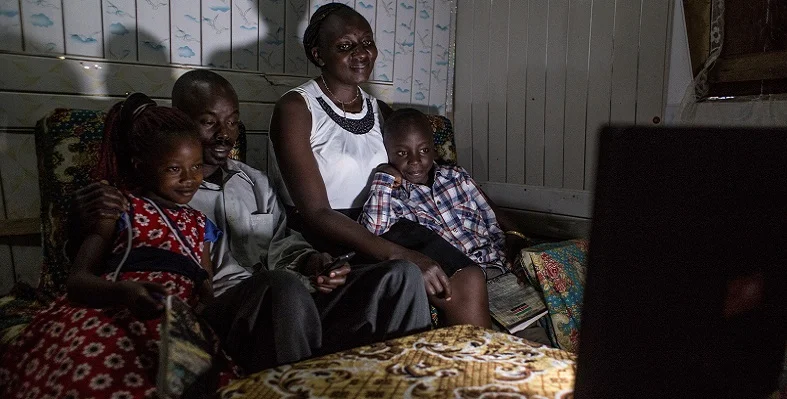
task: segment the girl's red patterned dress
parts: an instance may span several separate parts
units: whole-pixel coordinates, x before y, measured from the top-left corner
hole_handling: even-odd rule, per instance
[[[0,360],[0,398],[139,398],[156,396],[160,319],[140,321],[123,308],[88,308],[72,302],[63,296],[39,313],[16,341],[10,344]],[[132,248],[155,247],[181,254],[187,253],[155,208],[142,198],[129,196],[132,209]],[[179,273],[156,271],[120,271],[117,280],[147,281],[161,284],[172,294],[193,306],[198,300],[195,282]],[[187,207],[162,210],[182,233],[187,244],[195,249],[197,259],[201,257],[207,224],[213,225],[201,212]],[[127,229],[120,229],[112,253],[121,254],[125,251]],[[237,375],[227,358],[227,368],[222,374],[222,383]]]

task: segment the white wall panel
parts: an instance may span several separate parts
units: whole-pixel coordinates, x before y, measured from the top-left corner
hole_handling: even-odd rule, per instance
[[[22,29],[24,40],[24,47],[26,52],[42,54],[64,54],[64,41],[63,18],[62,4],[60,0],[41,0],[37,1],[21,1]]]
[[[507,90],[505,94],[506,102],[506,183],[525,184],[525,136],[526,114],[528,100],[527,95],[528,43],[528,31],[527,24],[523,21],[528,21],[530,9],[528,1],[512,1],[509,7],[508,71]],[[457,89],[457,102],[459,95]]]
[[[18,0],[2,0],[0,3],[0,36],[4,39],[0,41],[0,50],[9,51],[23,51],[22,25],[20,8]]]
[[[374,70],[374,80],[393,82],[394,55],[396,47],[396,27],[398,19],[397,16],[397,4],[396,0],[377,0],[377,9],[375,29],[376,42],[378,49],[378,56]]]
[[[592,0],[569,0],[568,36],[566,60],[566,68],[564,138],[564,144],[563,187],[571,189],[584,189],[585,160],[585,142],[588,93],[588,57],[590,49],[590,19],[586,16],[591,15]]]
[[[102,8],[104,47],[105,58],[112,60],[129,61],[137,61],[137,32],[136,9],[135,0],[103,0],[102,4]]]
[[[497,22],[490,25],[489,44],[489,95],[488,124],[489,128],[488,139],[489,144],[488,153],[488,161],[489,165],[488,180],[495,182],[506,182],[506,176],[507,108],[506,96],[500,95],[507,91],[508,65],[508,38],[510,5],[508,1],[492,1],[490,11],[490,19]]]
[[[611,122],[615,123],[634,124],[636,115],[636,107],[638,63],[640,31],[640,22],[641,0],[618,1],[615,8],[614,39],[614,48],[612,62],[612,84],[610,118]]]
[[[474,100],[471,107],[472,125],[472,171],[474,178],[480,181],[488,180],[489,163],[488,165],[489,102],[490,96],[488,82],[489,77],[490,53],[489,45],[490,35],[489,27],[490,17],[490,1],[478,0],[473,2],[473,24],[474,28],[473,39],[473,50],[475,57],[473,62],[472,85],[472,96]]]
[[[255,71],[258,67],[258,43],[259,27],[258,0],[233,0],[232,5],[232,65],[232,69]]]
[[[672,3],[653,0],[614,1],[594,0],[459,0],[458,7],[456,41],[455,120],[457,144],[461,163],[471,163],[474,177],[485,184],[506,183],[526,188],[519,204],[511,203],[507,206],[534,210],[533,201],[549,201],[549,196],[532,197],[529,193],[535,187],[545,190],[591,190],[595,176],[598,129],[612,120],[620,122],[650,124],[663,113],[664,99],[665,59],[668,52],[669,8]],[[589,217],[589,213],[576,211],[570,216]],[[537,211],[552,212],[545,203]],[[517,195],[508,197],[516,202]]]
[[[591,29],[588,81],[586,130],[585,145],[585,168],[584,189],[592,190],[595,178],[599,129],[609,122],[610,114],[612,74],[613,35],[615,8],[612,2],[594,1],[591,12]]]
[[[231,22],[232,8],[228,0],[202,0],[201,18],[202,56],[202,60],[201,65],[217,68],[227,69],[231,68],[232,39],[231,34]]]
[[[260,0],[260,7],[259,48],[259,71],[267,73],[284,73],[284,47],[286,34],[284,29],[285,21],[285,2],[280,0]]]
[[[169,64],[171,59],[170,18],[170,0],[147,0],[137,2],[137,42],[138,58],[139,62],[149,64]]]
[[[396,21],[393,74],[394,92],[394,102],[398,104],[406,104],[411,102],[413,82],[413,68],[415,39],[416,17],[416,4],[415,0],[399,0],[397,8]]]
[[[102,17],[101,12],[102,9],[101,0],[71,0],[72,2],[68,5],[74,5],[74,7],[68,7],[63,10],[65,41],[65,53],[71,55],[81,55],[101,58],[104,54]]]
[[[457,19],[456,64],[455,78],[457,83],[455,91],[454,118],[455,137],[459,164],[464,166],[472,175],[473,171],[472,108],[473,104],[472,81],[472,75],[474,66],[473,39],[474,32],[473,19],[473,12],[458,12]],[[458,0],[458,9],[467,10],[472,10],[474,6],[474,0]]]
[[[445,113],[445,108],[447,101],[447,97],[448,84],[453,85],[453,82],[448,82],[449,63],[450,51],[449,47],[451,31],[450,32],[451,15],[453,4],[446,0],[435,0],[434,4],[433,33],[431,52],[431,72],[429,102],[431,109],[436,110],[440,113]]]
[[[666,99],[653,96],[648,94],[665,86],[665,81],[668,73],[669,49],[668,43],[670,36],[668,31],[659,32],[661,27],[669,24],[671,17],[670,13],[671,7],[670,2],[665,2],[658,0],[642,0],[642,15],[649,16],[641,20],[640,41],[639,46],[650,50],[645,52],[639,52],[638,85],[636,106],[636,124],[663,124]]]
[[[428,110],[430,91],[430,84],[432,67],[432,36],[434,8],[434,4],[435,0],[416,0],[415,31],[413,51],[412,74],[413,79],[412,84],[412,94],[410,102],[421,106],[418,108],[425,112],[429,112]]]
[[[189,0],[170,0],[170,39],[172,44],[171,57],[172,63],[190,65],[200,65],[202,58],[201,33],[202,18],[200,2]]]
[[[525,132],[525,183],[529,185],[542,186],[544,181],[544,158],[546,75],[547,67],[546,63],[548,20],[549,10],[541,0],[529,0],[528,31],[528,50],[527,87],[526,92],[527,102]]]
[[[297,75],[306,75],[308,72],[308,61],[305,55],[302,41],[303,39],[303,33],[308,25],[308,21],[310,16],[308,12],[309,6],[309,0],[287,0],[285,7],[285,53],[285,73]]]
[[[562,187],[563,183],[564,139],[564,118],[566,110],[567,31],[568,19],[568,0],[549,0],[548,7],[548,13],[546,75],[544,138],[544,185],[548,187]]]

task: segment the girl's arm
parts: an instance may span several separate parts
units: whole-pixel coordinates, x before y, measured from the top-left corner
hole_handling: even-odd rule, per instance
[[[214,273],[213,266],[210,255],[211,253],[211,242],[206,241],[202,243],[203,245],[203,249],[201,263],[202,268],[208,272],[208,278],[203,281],[202,285],[198,288],[200,304],[205,305],[211,301],[214,297],[214,293],[212,284]],[[199,308],[198,312],[202,310]]]
[[[162,308],[160,301],[153,298],[149,293],[156,292],[166,296],[166,291],[162,286],[153,283],[124,281],[116,282],[109,281],[99,276],[103,271],[105,264],[106,256],[109,251],[116,224],[115,220],[107,218],[98,220],[95,226],[96,231],[87,235],[80,247],[73,263],[71,272],[66,282],[67,295],[72,300],[90,307],[101,308],[115,306],[126,306],[137,316],[143,318],[155,317]]]
[[[321,237],[328,238],[376,260],[403,259],[415,263],[422,270],[428,294],[443,294],[450,298],[450,284],[446,275],[435,261],[417,252],[408,250],[372,234],[355,221],[332,209],[329,203],[325,186],[310,145],[311,115],[303,98],[298,93],[290,92],[282,97],[276,105],[271,119],[270,134],[282,176],[296,208],[300,211],[307,226]]]

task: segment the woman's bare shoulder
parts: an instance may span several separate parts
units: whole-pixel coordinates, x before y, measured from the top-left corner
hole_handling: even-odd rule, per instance
[[[281,110],[295,111],[301,109],[306,110],[307,108],[306,100],[304,98],[301,94],[295,91],[290,91],[281,96],[277,102],[275,106]]]

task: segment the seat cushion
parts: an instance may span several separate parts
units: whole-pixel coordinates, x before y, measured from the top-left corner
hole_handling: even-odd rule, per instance
[[[430,398],[572,398],[575,370],[575,355],[562,350],[544,347],[511,335],[468,325],[461,325],[425,332],[262,371],[232,383],[220,391],[220,398],[302,398],[311,397],[334,398],[398,398],[407,397]]]
[[[577,239],[559,242],[539,244],[522,250],[520,255],[517,259],[519,270],[525,274],[532,285],[542,292],[549,312],[548,332],[554,346],[573,352],[578,348],[578,336],[581,317],[581,309],[585,282],[588,247],[588,241],[584,239]]]
[[[428,114],[427,116],[432,126],[437,154],[436,163],[443,165],[457,165],[457,155],[453,127],[450,120],[445,116],[434,114]]]
[[[57,109],[37,123],[35,135],[36,151],[38,165],[41,205],[43,260],[40,288],[52,292],[63,290],[71,263],[65,253],[65,243],[68,236],[67,215],[73,193],[77,189],[88,184],[90,169],[97,163],[103,132],[105,113],[101,111],[85,110]]]

